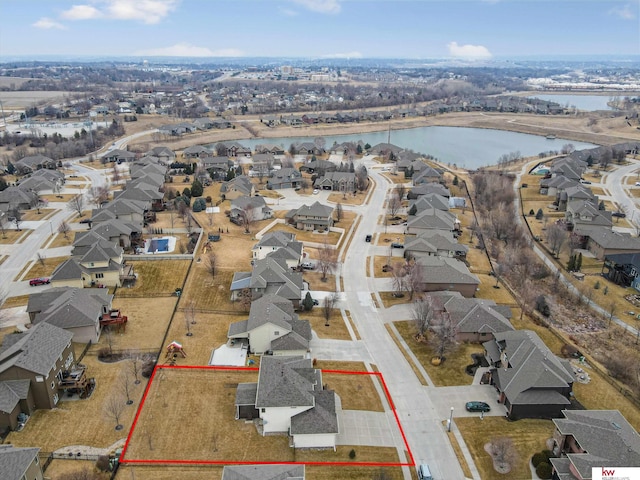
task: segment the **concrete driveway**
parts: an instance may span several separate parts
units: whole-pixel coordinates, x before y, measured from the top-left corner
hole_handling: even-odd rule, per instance
[[[470,385],[466,386],[438,387],[425,387],[425,395],[429,395],[439,418],[443,419],[448,419],[451,412],[451,407],[454,407],[453,417],[480,417],[480,412],[468,412],[465,408],[465,404],[470,401],[481,401],[490,405],[492,411],[483,413],[486,416],[503,416],[507,413],[505,407],[497,402],[498,396],[495,387],[488,385]]]
[[[405,448],[400,432],[392,413],[350,410],[341,410],[338,416],[339,433],[336,439],[336,445],[351,445]]]

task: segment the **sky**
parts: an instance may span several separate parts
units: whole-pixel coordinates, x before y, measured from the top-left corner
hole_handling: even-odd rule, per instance
[[[19,56],[34,60],[50,55],[77,56],[129,56],[140,58],[159,56],[197,57],[251,57],[461,59],[492,59],[534,56],[543,57],[574,55],[640,55],[640,0],[276,0],[0,0],[0,58]]]

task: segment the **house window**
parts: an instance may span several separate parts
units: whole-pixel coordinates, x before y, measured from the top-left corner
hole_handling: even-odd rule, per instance
[[[97,278],[95,279],[100,279],[104,278],[104,274],[102,273],[96,273],[95,277]]]
[[[94,262],[90,262],[89,265],[90,267],[94,267]]]
[[[264,409],[263,407],[261,410],[261,413],[265,413],[266,411],[265,407]]]
[[[274,331],[274,335],[279,335],[279,331]]]
[[[51,389],[55,389],[55,383],[53,380],[51,383]]]
[[[37,376],[36,375],[35,380],[37,383],[41,383],[44,382],[44,378],[41,376]]]
[[[54,405],[58,403],[59,399],[59,397],[57,393],[55,395],[54,393],[53,399]]]

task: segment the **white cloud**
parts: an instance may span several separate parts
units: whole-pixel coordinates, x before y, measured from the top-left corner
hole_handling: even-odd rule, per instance
[[[32,24],[33,27],[43,29],[58,29],[62,30],[66,28],[64,25],[49,18],[45,17],[39,19],[39,20]]]
[[[72,20],[83,20],[101,18],[103,15],[101,11],[94,7],[90,5],[74,5],[68,10],[62,12],[61,17],[65,19]]]
[[[609,15],[614,15],[619,17],[625,20],[632,20],[637,17],[632,9],[631,5],[627,4],[622,6],[615,7],[608,11]]]
[[[295,3],[315,12],[322,13],[335,14],[341,12],[341,7],[340,0],[291,0]]]
[[[447,45],[449,52],[450,56],[455,57],[461,58],[478,59],[485,59],[493,57],[490,52],[486,47],[479,45],[458,45],[457,42],[452,42]]]
[[[363,58],[363,57],[362,53],[355,51],[351,52],[345,53],[338,53],[323,55],[322,58],[344,59],[355,58]]]
[[[149,24],[154,24],[159,22],[173,11],[177,6],[179,0],[103,0],[99,3],[72,6],[69,10],[63,11],[60,17],[71,20],[82,20],[104,18],[122,20],[137,20]]]
[[[172,46],[138,51],[134,54],[140,56],[164,56],[187,57],[238,57],[243,56],[243,52],[237,49],[226,49],[212,50],[206,47],[201,47],[192,45],[186,42],[181,42]]]

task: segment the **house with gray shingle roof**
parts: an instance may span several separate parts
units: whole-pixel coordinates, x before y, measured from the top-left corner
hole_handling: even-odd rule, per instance
[[[409,200],[416,199],[420,196],[425,195],[430,193],[434,193],[442,196],[448,199],[451,195],[449,189],[442,185],[438,183],[424,183],[414,187],[408,192],[407,197]]]
[[[640,238],[633,236],[626,232],[619,232],[603,228],[599,230],[590,231],[588,234],[587,249],[596,256],[596,259],[603,260],[608,256],[618,254],[631,254],[640,253]]]
[[[456,341],[461,342],[485,342],[493,339],[495,334],[499,332],[515,330],[509,320],[512,315],[509,306],[499,306],[493,300],[470,298],[465,298],[458,292],[433,292],[428,295],[434,299],[434,304],[448,314],[456,326]]]
[[[550,459],[553,468],[554,478],[561,480],[583,480],[592,479],[592,468],[613,467],[640,467],[640,437],[638,433],[620,412],[616,410],[562,410],[563,418],[553,419],[556,429],[553,436],[554,444],[552,451],[554,455],[560,457]]]
[[[257,464],[255,465],[236,465],[223,467],[222,480],[254,480],[258,479],[263,480],[305,480],[305,465],[261,465]]]
[[[426,207],[418,213],[418,215],[409,217],[407,223],[407,233],[418,235],[426,231],[433,230],[444,230],[452,232],[458,229],[459,225],[459,222],[454,214],[447,211],[440,210],[433,207]]]
[[[333,226],[333,207],[323,205],[316,201],[311,206],[303,205],[297,209],[291,210],[285,215],[285,219],[296,228],[300,230],[318,230],[323,231],[328,229]]]
[[[457,242],[452,232],[444,230],[434,230],[427,230],[416,236],[405,236],[404,253],[405,258],[435,255],[440,256],[464,258],[468,251],[468,247]]]
[[[270,178],[267,181],[267,188],[270,189],[295,188],[303,181],[302,174],[297,170],[291,167],[273,171]]]
[[[422,275],[418,290],[423,292],[444,291],[456,291],[468,298],[473,297],[480,282],[477,276],[471,273],[464,263],[456,259],[440,256],[422,256],[415,261],[419,267]]]
[[[57,164],[55,160],[49,157],[39,154],[36,155],[23,157],[21,160],[16,161],[14,165],[18,173],[23,174],[34,172],[40,169],[55,169]]]
[[[483,343],[485,354],[491,366],[491,383],[500,393],[499,401],[505,405],[508,417],[513,419],[526,418],[553,418],[562,416],[562,411],[571,405],[572,387],[575,378],[569,361],[561,359],[552,353],[536,333],[528,330],[497,332],[494,340]]]
[[[183,150],[183,155],[185,159],[190,159],[206,157],[210,157],[212,154],[211,150],[201,145],[193,145],[188,147]]]
[[[311,338],[311,328],[308,320],[300,320],[294,311],[294,307],[291,301],[273,294],[268,294],[252,302],[248,319],[230,324],[227,337],[231,339],[246,339],[249,344],[249,351],[256,354],[270,353],[274,355],[305,355],[309,350],[309,342]]]
[[[21,380],[12,380],[0,381],[0,431],[5,429],[16,430],[20,424],[21,414],[30,416],[35,409],[35,402],[33,398],[33,394],[30,388],[30,379],[23,379]]]
[[[442,178],[441,173],[429,165],[425,165],[423,169],[414,173],[412,177],[412,184],[415,186],[420,185],[426,183],[435,183],[439,182]]]
[[[574,233],[585,237],[597,232],[610,231],[613,224],[610,211],[599,210],[598,205],[590,201],[577,200],[568,204],[565,214],[565,220],[568,224],[572,224]]]
[[[340,172],[334,171],[332,172],[326,172],[324,175],[317,178],[314,183],[314,187],[320,189],[337,191],[350,193],[355,191],[355,181],[356,183],[355,173],[349,172]]]
[[[0,470],[3,480],[43,480],[43,474],[38,456],[40,448],[17,448],[12,445],[0,445]]]
[[[246,215],[252,221],[258,221],[268,219],[272,217],[273,213],[272,209],[267,205],[263,196],[241,196],[231,201],[230,214],[230,219],[242,223],[242,218]]]
[[[131,162],[136,159],[136,154],[125,150],[117,149],[113,149],[106,152],[102,157],[105,162],[115,162],[120,163],[127,162]]]
[[[252,247],[252,258],[255,260],[261,260],[268,256],[282,258],[286,261],[287,265],[291,268],[298,266],[304,255],[304,248],[302,242],[295,241],[295,234],[282,231],[273,231],[267,233],[261,238],[259,242]]]
[[[84,366],[77,365],[72,344],[72,334],[49,323],[44,322],[33,326],[25,332],[7,335],[3,340],[0,350],[0,382],[28,380],[31,397],[23,391],[26,384],[9,384],[10,389],[15,393],[15,397],[22,412],[30,416],[33,411],[25,411],[21,408],[50,409],[57,405],[63,393],[69,389],[85,391],[88,385]],[[29,405],[29,398],[33,398],[33,404]]]
[[[295,448],[335,448],[338,431],[338,412],[341,408],[340,398],[335,392],[323,389],[322,374],[320,370],[313,368],[311,359],[295,356],[264,356],[260,363],[259,378],[257,384],[239,384],[236,399],[236,418],[243,418],[241,412],[257,412],[261,420],[263,434],[285,433],[291,435],[290,444]],[[255,390],[255,404],[246,406],[247,398]],[[249,407],[241,410],[240,406]]]
[[[73,341],[81,343],[98,343],[101,331],[101,321],[103,314],[110,312],[112,303],[113,295],[109,294],[107,289],[88,289],[68,287],[57,287],[38,293],[29,295],[27,310],[32,324],[46,322],[68,331],[73,334]]]
[[[423,210],[433,208],[444,211],[449,211],[449,199],[441,195],[434,193],[430,193],[428,194],[419,196],[416,200],[409,200],[408,210],[410,213],[415,205],[416,215],[423,211]]]
[[[255,196],[255,187],[248,176],[240,175],[227,182],[223,182],[220,189],[221,196],[227,200],[232,200],[244,195],[249,196]]]
[[[176,157],[175,153],[169,148],[165,146],[157,146],[146,152],[145,156],[150,156],[157,157],[162,163],[168,164],[174,161]]]

